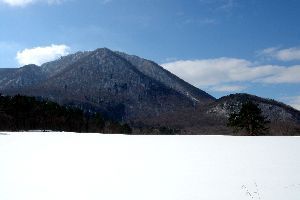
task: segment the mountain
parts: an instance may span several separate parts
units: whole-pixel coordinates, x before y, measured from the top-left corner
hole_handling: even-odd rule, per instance
[[[7,76],[5,84],[1,84],[1,92],[5,94],[13,94],[20,93],[26,95],[38,96],[52,100],[62,104],[73,104],[83,109],[91,111],[99,111],[106,114],[115,119],[125,121],[143,121],[143,119],[160,115],[164,113],[170,113],[187,108],[192,108],[199,104],[203,105],[215,100],[212,96],[190,85],[164,69],[155,63],[133,56],[128,55],[102,48],[89,52],[81,52],[67,56],[55,61],[44,64],[40,67],[33,65],[22,67]]]
[[[242,104],[248,101],[251,101],[258,105],[262,112],[265,117],[271,122],[270,127],[270,131],[275,135],[282,135],[286,134],[289,135],[300,134],[300,112],[297,110],[287,105],[272,99],[267,99],[252,95],[246,94],[232,94],[218,99],[215,103],[211,104],[207,112],[213,115],[218,116],[222,116],[227,119],[230,113],[237,112],[241,108]]]
[[[45,72],[39,66],[35,65],[27,65],[23,67],[16,70],[12,70],[6,71],[5,75],[0,75],[0,89],[3,90],[17,90],[21,89],[37,84],[46,79],[47,76]]]
[[[0,68],[0,80],[3,80],[1,79],[7,78],[7,76],[17,70],[19,69],[16,68]]]
[[[62,71],[67,67],[72,64],[77,62],[79,60],[90,54],[90,52],[86,51],[84,52],[77,52],[77,53],[62,57],[60,59],[45,63],[41,65],[41,69],[47,74],[48,74],[48,78],[57,74]]]
[[[271,122],[269,126],[271,135],[300,135],[300,112],[297,110],[285,104],[271,99],[267,99],[248,94],[240,93],[222,97],[204,106],[193,109],[188,108],[184,112],[182,111],[171,116],[162,115],[155,123],[159,123],[164,124],[169,127],[176,127],[180,129],[184,129],[188,134],[196,134],[200,133],[209,134],[232,134],[232,129],[226,126],[230,114],[238,112],[242,105],[247,102],[250,101],[258,105],[261,110],[263,115]]]
[[[212,99],[214,99],[212,96],[205,92],[193,86],[166,70],[162,67],[152,61],[140,58],[141,57],[126,54],[120,52],[116,52],[116,53],[124,58],[137,68],[139,71],[148,76],[179,92],[184,95],[188,98],[194,101],[199,104],[205,104],[211,102]]]
[[[46,63],[40,66],[29,65],[16,69],[0,69],[0,93],[9,95],[20,94],[45,98],[63,105],[73,105],[89,113],[100,112],[106,117],[123,122],[127,122],[143,132],[154,127],[166,127],[184,134],[229,134],[233,131],[225,126],[230,112],[237,111],[243,102],[251,100],[259,104],[265,114],[272,122],[272,134],[287,132],[291,134],[298,131],[300,124],[300,112],[279,102],[245,94],[232,95],[216,99],[207,93],[193,86],[151,61],[136,56],[110,50],[106,48],[101,48],[94,51],[80,52],[66,56],[54,61]]]

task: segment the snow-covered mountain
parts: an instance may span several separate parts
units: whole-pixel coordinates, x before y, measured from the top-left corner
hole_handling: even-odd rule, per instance
[[[26,66],[18,69],[7,75],[5,81],[3,78],[0,86],[1,92],[11,94],[20,93],[28,95],[41,96],[62,103],[75,103],[83,107],[109,113],[115,118],[126,120],[135,120],[142,119],[185,108],[193,107],[197,104],[205,104],[216,100],[212,96],[190,85],[164,69],[155,63],[136,57],[102,48],[89,52],[81,52],[67,56],[55,61],[44,64],[40,67],[34,65]]]
[[[136,56],[110,50],[106,48],[101,48],[94,51],[80,52],[66,56],[54,61],[46,63],[41,66],[29,65],[16,69],[0,69],[0,92],[4,94],[19,94],[43,97],[61,104],[71,104],[90,112],[100,112],[109,117],[119,121],[129,122],[137,127],[166,126],[186,131],[183,133],[200,133],[210,134],[232,132],[226,126],[226,121],[229,113],[237,109],[247,99],[253,100],[260,105],[264,113],[272,122],[273,134],[281,134],[285,132],[299,134],[300,130],[300,112],[281,103],[245,94],[238,94],[216,99],[204,91],[193,86],[151,61]]]

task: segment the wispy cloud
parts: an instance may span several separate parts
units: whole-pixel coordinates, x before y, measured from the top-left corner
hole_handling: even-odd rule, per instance
[[[114,0],[101,0],[100,2],[103,4],[107,4],[113,1]]]
[[[191,24],[196,25],[213,25],[218,24],[218,21],[216,19],[210,18],[196,18],[188,17],[183,20],[183,24],[187,25]]]
[[[221,0],[221,4],[222,2],[221,6],[218,7],[218,9],[229,11],[232,9],[236,6],[236,1],[234,0]]]
[[[227,91],[236,91],[246,89],[242,87],[220,87],[219,85],[223,84],[227,84],[247,82],[257,82],[270,84],[287,83],[300,83],[300,65],[297,65],[288,67],[284,66],[268,65],[257,65],[250,61],[244,59],[230,58],[224,57],[222,58],[209,59],[197,60],[183,60],[162,64],[163,67],[187,81],[194,85],[198,87],[217,87],[213,90],[225,91],[227,88]]]
[[[246,88],[245,86],[235,85],[217,85],[219,86],[215,86],[211,88],[209,88],[209,90],[219,92],[239,92],[245,90]]]
[[[60,45],[54,45],[52,44],[51,46],[37,47],[36,47],[29,49],[25,49],[21,51],[18,52],[16,58],[18,62],[20,65],[33,64],[40,65],[46,62],[54,60],[62,56],[68,55],[69,53],[70,48],[64,44]]]
[[[8,5],[14,7],[23,7],[36,3],[43,3],[54,4],[58,4],[64,1],[65,0],[0,0],[0,2]]]
[[[300,60],[300,49],[299,47],[295,47],[283,49],[276,47],[270,47],[272,48],[267,48],[259,52],[258,54],[261,56],[268,58],[276,59],[282,61],[291,61]]]
[[[236,0],[198,0],[198,2],[203,3],[201,4],[213,6],[213,10],[216,11],[231,11],[235,6],[236,8],[237,4]]]

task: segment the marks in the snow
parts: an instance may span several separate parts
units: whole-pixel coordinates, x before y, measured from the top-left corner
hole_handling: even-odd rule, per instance
[[[254,182],[254,188],[252,189],[248,189],[250,188],[246,186],[248,185],[242,185],[241,189],[242,189],[246,196],[248,196],[250,199],[261,200],[261,196],[259,191],[258,186],[256,182]]]
[[[248,199],[259,200],[263,200],[263,198],[261,196],[260,190],[256,182],[254,182],[253,185],[247,185],[245,184],[241,186],[241,188],[243,192]],[[293,183],[295,184],[284,185],[286,186],[281,186],[284,190],[300,190],[300,183]],[[289,191],[285,191],[287,192]]]

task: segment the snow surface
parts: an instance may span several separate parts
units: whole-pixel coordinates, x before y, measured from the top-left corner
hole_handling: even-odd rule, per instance
[[[8,135],[0,134],[0,200],[7,200],[162,200],[247,200],[251,199],[272,200],[300,200],[300,137],[241,137],[219,136],[136,136],[68,133],[31,133],[7,133]]]

